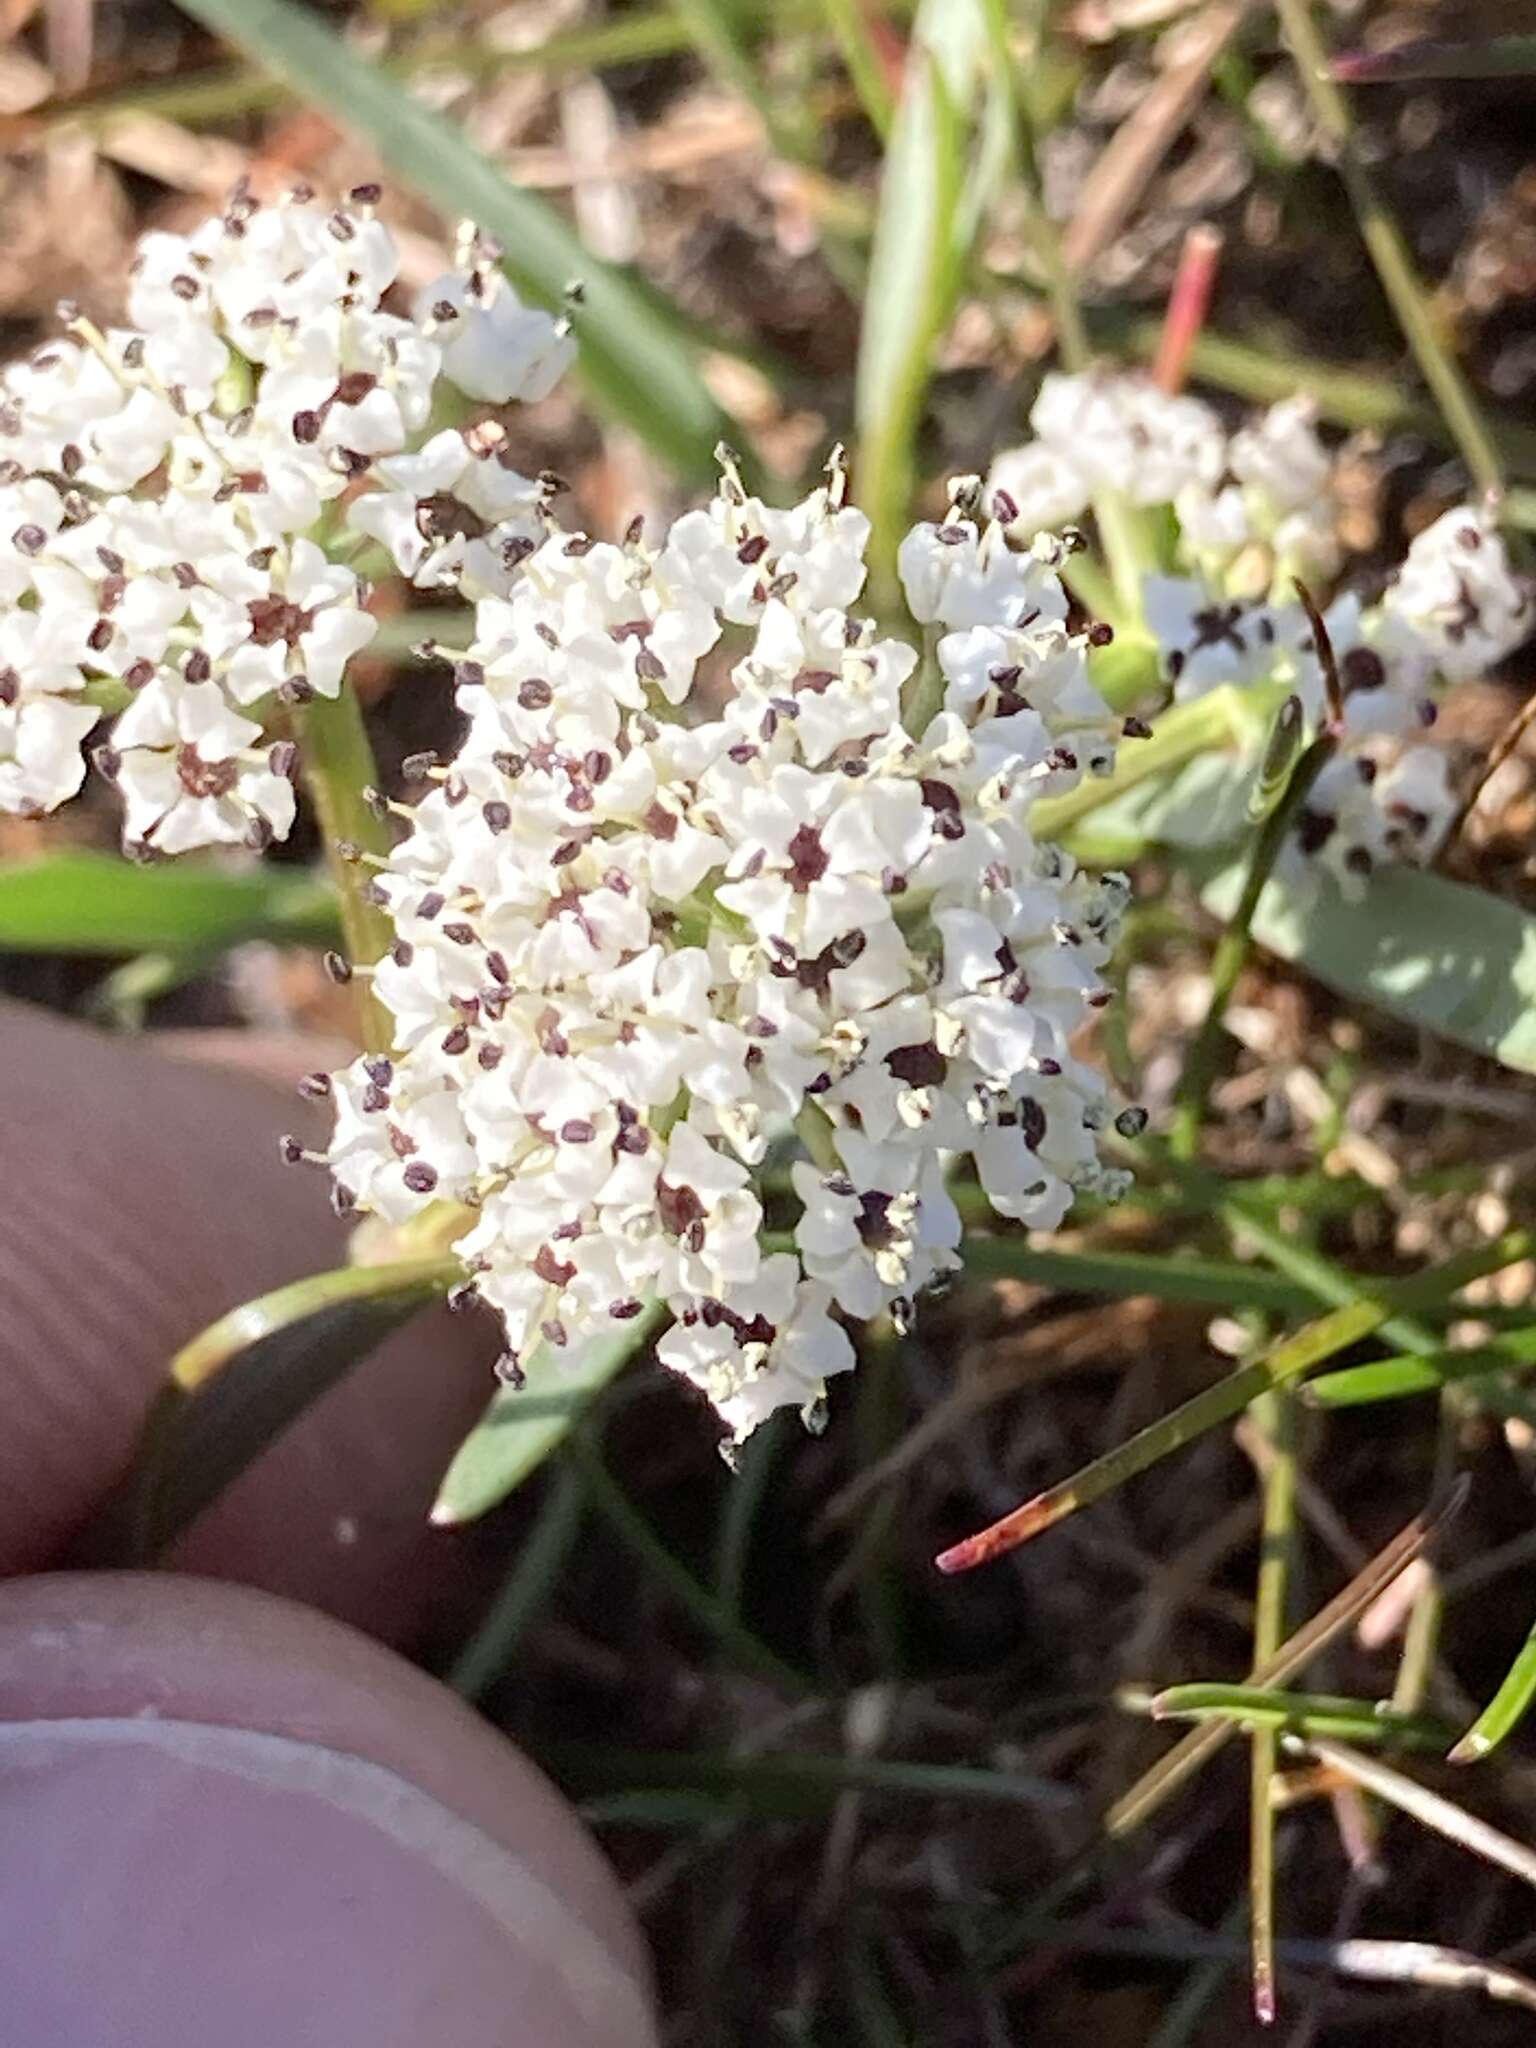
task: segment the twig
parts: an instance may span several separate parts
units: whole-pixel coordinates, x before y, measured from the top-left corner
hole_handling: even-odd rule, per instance
[[[1353,1623],[1391,1581],[1438,1536],[1466,1497],[1464,1483],[1410,1522],[1332,1600],[1282,1644],[1270,1660],[1251,1674],[1255,1686],[1282,1686]],[[1102,1834],[1116,1840],[1143,1824],[1192,1775],[1237,1733],[1237,1723],[1214,1721],[1193,1729],[1107,1810],[1102,1823]]]
[[[1286,1748],[1308,1754],[1344,1773],[1365,1790],[1418,1820],[1422,1825],[1536,1888],[1536,1852],[1387,1764],[1349,1746],[1324,1738],[1285,1738]]]
[[[1180,392],[1186,382],[1191,354],[1205,323],[1214,291],[1224,240],[1221,230],[1206,222],[1192,227],[1185,238],[1169,298],[1152,374],[1155,384],[1171,395]]]

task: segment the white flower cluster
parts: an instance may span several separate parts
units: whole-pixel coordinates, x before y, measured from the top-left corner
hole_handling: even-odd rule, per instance
[[[440,433],[415,457],[405,453],[429,421],[441,378],[477,399],[536,397],[548,389],[572,354],[561,323],[519,305],[481,244],[465,241],[458,268],[423,294],[411,318],[382,308],[398,268],[393,243],[374,215],[377,189],[361,186],[337,209],[300,194],[265,210],[243,193],[190,237],[153,232],[139,244],[124,327],[102,333],[84,321],[0,378],[0,808],[36,815],[74,795],[86,774],[81,744],[101,716],[97,699],[132,694],[98,763],[121,786],[129,848],[169,853],[211,843],[267,843],[286,834],[294,817],[290,746],[263,740],[274,706],[338,693],[346,664],[375,631],[357,575],[318,544],[376,535],[431,582],[461,571],[480,589],[507,588],[539,488],[501,466],[495,427]],[[416,534],[398,532],[399,465],[407,469]]]
[[[1314,732],[1326,713],[1324,670],[1294,580],[1333,579],[1341,560],[1331,460],[1304,400],[1286,401],[1230,434],[1210,407],[1189,396],[1170,397],[1138,375],[1048,376],[1030,419],[1038,439],[997,459],[989,482],[1011,499],[1025,528],[1047,506],[1054,518],[1077,516],[1107,490],[1134,506],[1172,508],[1180,573],[1146,577],[1143,609],[1175,698],[1186,701],[1222,685],[1284,684],[1299,697]],[[1462,506],[1447,513],[1413,541],[1402,567],[1375,604],[1344,593],[1323,614],[1345,698],[1341,749],[1316,782],[1284,863],[1297,880],[1325,870],[1350,894],[1383,862],[1432,858],[1457,811],[1445,752],[1411,739],[1434,722],[1439,685],[1480,675],[1521,644],[1533,624],[1532,596],[1486,511]]]
[[[482,597],[455,682],[468,730],[371,887],[397,935],[372,987],[395,1021],[395,1048],[330,1078],[337,1118],[329,1155],[341,1205],[402,1223],[440,1201],[472,1210],[455,1248],[506,1330],[508,1376],[536,1342],[569,1352],[665,1299],[675,1319],[660,1356],[707,1394],[737,1439],[785,1403],[814,1415],[826,1380],[854,1362],[842,1315],[908,1314],[914,1297],[956,1267],[962,1226],[945,1177],[967,1155],[999,1214],[1052,1227],[1083,1187],[1114,1196],[1125,1178],[1099,1161],[1099,1134],[1113,1115],[1099,1076],[1070,1050],[1073,1031],[1106,997],[1098,977],[1127,891],[1122,878],[1090,879],[1029,834],[1030,801],[1112,765],[1116,726],[1085,672],[1086,636],[1069,631],[1056,542],[1015,551],[966,479],[942,524],[917,526],[901,548],[901,573],[925,652],[857,614],[868,528],[833,466],[828,486],[787,512],[765,508],[728,472],[714,502],[679,519],[655,549],[633,528],[620,546],[551,529],[526,556],[508,595]],[[780,1137],[799,1140],[777,1192],[800,1205],[790,1238],[764,1239]]]
[[[1081,517],[1103,493],[1114,493],[1134,507],[1174,507],[1184,559],[1207,579],[1250,594],[1290,575],[1328,576],[1337,568],[1339,556],[1332,459],[1316,434],[1314,410],[1304,398],[1279,403],[1239,430],[1230,433],[1212,407],[1188,394],[1170,395],[1138,373],[1096,371],[1047,374],[1030,415],[1033,440],[994,459],[990,486],[1007,494],[1018,512],[1015,530],[1026,534]]]

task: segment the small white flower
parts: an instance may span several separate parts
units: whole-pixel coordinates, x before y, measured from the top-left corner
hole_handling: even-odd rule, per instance
[[[53,809],[77,792],[87,771],[81,743],[99,719],[95,709],[49,695],[7,697],[8,686],[0,685],[0,809],[34,816]]]
[[[535,401],[548,395],[576,357],[576,344],[563,325],[541,309],[524,306],[503,274],[487,264],[463,273],[446,273],[417,295],[415,317],[442,350],[443,374],[468,397],[500,404],[515,399]]]
[[[172,855],[196,846],[236,843],[263,844],[286,835],[292,824],[295,802],[291,781],[273,768],[268,752],[261,750],[261,727],[233,711],[215,683],[187,684],[161,679],[144,689],[118,721],[113,737],[117,780],[125,802],[125,843]]]
[[[1530,583],[1513,572],[1504,542],[1487,513],[1460,506],[1442,516],[1413,540],[1400,573],[1383,598],[1384,610],[1419,634],[1448,680],[1457,681],[1479,676],[1526,640],[1533,620]]]

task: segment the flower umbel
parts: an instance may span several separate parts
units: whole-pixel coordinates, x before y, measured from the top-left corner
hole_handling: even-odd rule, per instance
[[[335,1077],[338,1120],[330,1157],[343,1204],[401,1221],[441,1200],[473,1211],[456,1248],[505,1327],[510,1375],[536,1342],[569,1352],[664,1297],[675,1317],[659,1355],[706,1393],[738,1438],[786,1402],[814,1413],[825,1382],[854,1362],[843,1317],[910,1316],[915,1298],[957,1267],[961,1223],[945,1181],[967,1155],[999,1214],[1054,1226],[1081,1187],[1115,1195],[1124,1177],[1100,1162],[1098,1136],[1112,1115],[1100,1077],[1070,1049],[1075,1028],[1106,998],[1098,977],[1127,891],[1120,878],[1092,879],[1029,834],[1030,802],[1111,766],[1117,726],[1086,676],[1086,636],[1069,630],[1057,541],[1015,550],[967,480],[941,523],[916,527],[901,552],[905,586],[936,663],[856,612],[867,531],[835,462],[826,487],[786,513],[760,505],[727,469],[719,495],[652,545],[635,530],[619,546],[552,529],[523,559],[506,595],[483,597],[455,674],[467,731],[372,886],[397,935],[373,988],[395,1019],[396,1051]],[[764,1176],[793,1132],[804,1150],[787,1175],[802,1210],[788,1250],[764,1237]],[[902,697],[940,707],[909,728]]]
[[[295,811],[286,758],[258,745],[273,708],[339,693],[347,663],[375,633],[360,577],[326,548],[374,535],[423,583],[469,582],[478,594],[502,591],[538,523],[541,488],[505,466],[496,427],[444,432],[413,454],[442,382],[497,401],[544,393],[573,353],[563,322],[519,304],[478,239],[463,242],[460,267],[426,290],[413,318],[384,308],[398,268],[394,245],[374,213],[378,190],[361,186],[335,208],[302,191],[268,209],[238,191],[223,213],[187,237],[153,232],[138,247],[125,326],[101,332],[83,320],[0,379],[0,807],[36,815],[74,795],[86,771],[79,743],[99,720],[87,691],[136,697],[100,758],[126,796],[125,841],[142,854],[287,835]]]

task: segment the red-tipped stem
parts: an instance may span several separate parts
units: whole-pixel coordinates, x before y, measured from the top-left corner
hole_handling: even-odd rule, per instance
[[[1221,230],[1204,222],[1188,230],[1169,298],[1152,379],[1165,393],[1177,394],[1186,381],[1191,353],[1207,319],[1224,242]]]

